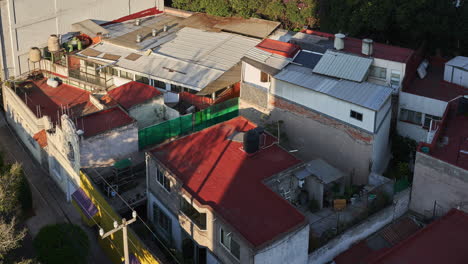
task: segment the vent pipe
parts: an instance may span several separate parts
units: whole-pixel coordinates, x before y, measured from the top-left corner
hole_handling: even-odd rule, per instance
[[[344,41],[345,35],[341,33],[337,33],[336,35],[335,33],[334,48],[337,50],[343,50],[344,48]]]
[[[362,42],[362,54],[369,56],[371,56],[373,52],[373,40],[371,39],[363,39]]]
[[[157,30],[156,29],[152,29],[152,35],[154,38],[157,34]]]
[[[142,38],[142,37],[139,33],[136,37],[136,42],[139,43],[141,42]]]
[[[135,22],[135,26],[139,26],[141,23],[141,19],[136,19]]]
[[[167,32],[168,28],[168,26],[166,25],[164,25],[163,30],[165,32]]]

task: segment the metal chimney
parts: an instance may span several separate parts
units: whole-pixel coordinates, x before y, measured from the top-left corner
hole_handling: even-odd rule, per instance
[[[142,38],[142,37],[139,33],[136,37],[136,42],[139,43],[141,42]]]
[[[336,35],[335,33],[334,48],[337,50],[343,50],[344,48],[344,41],[345,35],[341,33],[337,33]]]
[[[369,56],[371,56],[373,52],[373,40],[371,39],[363,39],[362,42],[362,54]]]

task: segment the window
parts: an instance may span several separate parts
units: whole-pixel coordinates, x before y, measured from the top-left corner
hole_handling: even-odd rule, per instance
[[[232,237],[232,234],[227,232],[222,228],[220,228],[220,242],[236,259],[240,260],[240,247],[239,243],[235,241]]]
[[[351,117],[360,121],[364,120],[363,119],[363,114],[352,110],[350,112],[350,117]]]
[[[153,78],[153,86],[157,88],[164,89],[165,91],[166,87],[166,84],[163,82],[158,80],[154,80]]]
[[[120,71],[120,77],[123,78],[131,80],[133,80],[133,75],[134,77],[133,73],[131,73],[124,71]]]
[[[188,88],[185,88],[184,86],[183,91],[185,92],[187,92],[193,94],[199,93],[197,92],[199,91]]]
[[[71,161],[69,162],[74,162],[75,160],[75,155],[73,154],[75,154],[73,146],[70,141],[69,143],[68,141],[68,155],[67,153],[68,159]]]
[[[422,113],[414,111],[409,110],[407,109],[401,108],[400,115],[400,120],[403,121],[409,122],[414,124],[421,125],[422,121]]]
[[[392,70],[391,73],[391,77],[390,82],[392,87],[396,88],[400,86],[400,73],[401,72]]]
[[[118,70],[112,67],[105,67],[104,69],[106,74],[109,75],[118,76]]]
[[[157,228],[157,230],[161,233],[166,236],[166,239],[170,240],[172,232],[172,222],[171,220],[164,211],[162,211],[160,207],[155,203],[153,203],[153,222]]]
[[[386,79],[387,72],[386,68],[379,67],[373,66],[371,66],[369,76],[372,77],[382,79]]]
[[[146,84],[148,85],[149,83],[149,78],[143,76],[137,75],[136,74],[135,79],[136,81],[141,83]]]
[[[424,126],[425,128],[429,128],[431,123],[431,120],[438,121],[442,120],[441,119],[441,117],[433,116],[434,115],[425,114],[424,122]]]
[[[157,171],[157,180],[160,184],[165,189],[169,192],[171,191],[170,186],[170,181],[168,177],[166,176],[162,170],[158,168]]]
[[[171,84],[171,91],[177,93],[179,93],[183,91],[184,89],[184,87],[183,86]]]
[[[266,73],[262,71],[260,75],[260,82],[268,82],[270,81],[270,77],[269,74]]]
[[[192,222],[202,230],[206,230],[206,213],[201,213],[196,210],[187,200],[182,197],[180,198],[181,202],[181,205],[180,205],[182,213],[188,217]]]

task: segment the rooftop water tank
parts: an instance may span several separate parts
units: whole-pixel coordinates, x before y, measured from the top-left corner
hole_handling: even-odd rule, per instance
[[[260,135],[256,129],[251,129],[244,134],[243,143],[243,147],[245,152],[249,154],[251,154],[256,152],[259,150],[260,142]]]
[[[35,47],[34,47],[30,49],[29,54],[29,59],[30,61],[36,63],[34,62],[39,62],[41,59],[41,52],[39,48]]]
[[[55,52],[60,50],[60,46],[58,37],[56,36],[58,35],[53,34],[52,36],[51,34],[48,40],[48,50],[51,52]]]

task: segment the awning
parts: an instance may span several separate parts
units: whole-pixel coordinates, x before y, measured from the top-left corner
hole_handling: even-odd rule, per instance
[[[224,73],[217,79],[214,81],[210,83],[203,89],[196,94],[200,96],[210,95],[215,92],[222,89],[234,84],[240,81],[241,71],[241,63],[238,63],[230,69]]]
[[[97,214],[98,210],[98,209],[93,203],[83,190],[82,188],[78,188],[72,195],[73,200],[74,200],[83,211],[88,218],[91,218]]]

